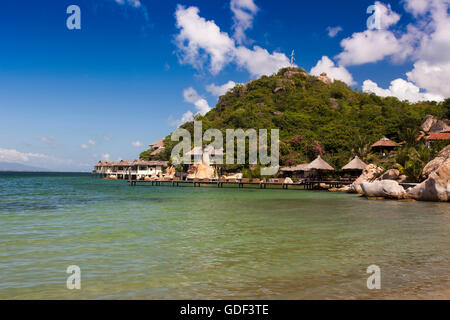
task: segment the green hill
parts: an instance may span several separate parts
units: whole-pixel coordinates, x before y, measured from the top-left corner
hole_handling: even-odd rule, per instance
[[[398,142],[408,139],[407,134],[416,131],[424,117],[430,114],[439,118],[450,117],[450,99],[443,103],[429,102],[422,102],[414,104],[400,101],[393,97],[382,98],[373,94],[364,93],[354,90],[341,81],[326,83],[327,78],[311,76],[301,69],[284,68],[272,76],[263,76],[244,85],[238,85],[219,98],[217,105],[204,116],[197,116],[203,123],[203,131],[213,127],[222,130],[229,128],[280,129],[280,157],[281,165],[290,165],[308,162],[321,153],[325,159],[338,168],[343,165],[357,153],[363,157],[368,157],[368,146],[384,136]],[[170,142],[170,136],[165,139],[166,150],[158,155],[159,159],[169,160],[171,149],[177,142]],[[192,132],[194,123],[190,122],[180,126]],[[148,159],[150,152],[147,150],[141,154],[141,158]]]

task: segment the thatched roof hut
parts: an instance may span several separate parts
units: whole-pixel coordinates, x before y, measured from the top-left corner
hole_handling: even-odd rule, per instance
[[[151,144],[149,144],[150,147],[155,148],[159,148],[164,146],[164,139],[161,139]]]
[[[332,171],[336,170],[334,168],[321,158],[320,154],[318,157],[307,166],[308,170],[317,170]]]
[[[363,170],[366,168],[367,164],[362,161],[358,156],[355,156],[355,158],[345,165],[342,169],[345,170],[352,171]]]
[[[164,151],[165,151],[165,147],[163,146],[158,148],[152,152],[151,153],[152,156],[156,155]]]
[[[157,166],[166,166],[168,165],[168,161],[150,161],[138,159],[139,160],[134,160],[131,164],[131,166],[148,166],[152,167]]]
[[[373,148],[393,148],[398,146],[398,144],[391,140],[386,137],[384,137],[370,146]]]

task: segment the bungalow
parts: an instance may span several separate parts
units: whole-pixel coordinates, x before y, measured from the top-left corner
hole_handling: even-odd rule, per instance
[[[159,140],[149,145],[153,150],[151,154],[151,156],[154,156],[164,151],[165,149],[164,145],[164,140],[162,139]]]
[[[380,152],[384,157],[386,154],[386,152],[389,152],[399,146],[397,143],[391,140],[386,137],[384,137],[371,145],[372,150],[376,152]]]

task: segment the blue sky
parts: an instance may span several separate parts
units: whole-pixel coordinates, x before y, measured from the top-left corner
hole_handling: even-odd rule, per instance
[[[213,0],[195,1],[111,0],[29,1],[1,1],[0,6],[0,160],[63,170],[89,171],[99,159],[135,159],[148,144],[165,136],[184,120],[189,120],[196,112],[205,113],[216,104],[218,95],[228,88],[225,84],[244,83],[263,74],[270,74],[288,63],[290,52],[295,49],[295,64],[314,74],[325,71],[334,79],[342,80],[358,89],[410,100],[438,100],[450,96],[448,85],[450,81],[450,37],[449,0],[414,0],[377,2],[361,0],[343,1],[309,1]],[[81,30],[70,30],[66,27],[67,7],[74,4],[81,8]],[[368,29],[366,22],[370,15],[365,12],[373,4],[377,5],[381,29]]]

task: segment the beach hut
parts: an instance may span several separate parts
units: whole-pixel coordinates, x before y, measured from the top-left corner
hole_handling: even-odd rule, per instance
[[[353,160],[352,160],[343,167],[342,166],[342,170],[349,172],[352,176],[352,181],[354,177],[361,175],[363,170],[366,168],[367,164],[362,161],[358,156],[355,156]]]
[[[387,154],[385,153],[388,152],[392,150],[397,147],[398,147],[398,144],[391,140],[386,137],[384,137],[371,145],[372,150],[378,152],[380,152],[383,156]]]
[[[335,169],[325,161],[322,159],[320,155],[315,159],[315,160],[310,163],[309,163],[307,167],[308,171],[313,171],[317,172],[319,177],[320,177],[324,174],[323,173],[330,171],[334,171]]]
[[[366,168],[367,164],[362,161],[358,156],[355,156],[353,160],[352,160],[343,167],[342,170],[349,171],[362,171]]]

